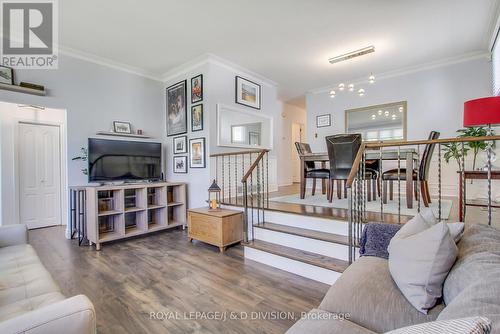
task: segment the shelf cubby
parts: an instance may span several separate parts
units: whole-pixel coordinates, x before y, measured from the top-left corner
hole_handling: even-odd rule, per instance
[[[158,182],[158,183],[133,184],[129,185],[85,187],[86,197],[86,213],[87,237],[90,242],[96,244],[96,249],[99,250],[101,243],[161,230],[167,229],[186,224],[186,206],[185,185],[181,183]]]

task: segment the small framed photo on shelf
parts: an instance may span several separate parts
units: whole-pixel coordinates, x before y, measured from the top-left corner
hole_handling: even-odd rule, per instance
[[[192,132],[199,131],[203,130],[203,104],[199,104],[191,107],[191,130]]]
[[[116,133],[131,134],[132,132],[131,127],[131,123],[127,122],[118,121],[114,121],[113,124],[113,131]]]
[[[173,163],[173,172],[176,173],[187,173],[187,156],[174,156]]]
[[[187,136],[181,136],[177,137],[174,137],[173,140],[173,150],[174,154],[188,153],[187,152]]]
[[[331,116],[330,114],[326,114],[324,115],[320,115],[316,117],[316,124],[317,128],[326,127],[332,126],[331,125]]]
[[[14,73],[12,68],[4,66],[0,66],[0,83],[12,85],[14,85]]]
[[[191,103],[197,103],[202,101],[203,99],[203,76],[204,75],[200,74],[190,79],[192,80],[191,81]]]
[[[238,76],[236,76],[235,81],[235,102],[239,104],[244,105],[256,109],[261,109],[261,86],[258,84]]]
[[[190,168],[205,168],[206,166],[205,147],[205,138],[196,138],[194,139],[190,139]]]

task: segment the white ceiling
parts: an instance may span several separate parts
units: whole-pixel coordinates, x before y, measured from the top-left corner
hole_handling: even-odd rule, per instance
[[[207,53],[212,53],[268,78],[278,84],[280,97],[284,100],[295,100],[308,91],[340,82],[367,76],[372,72],[376,74],[475,52],[487,51],[495,23],[498,17],[500,0],[321,0],[151,0],[147,1],[119,0],[63,0],[59,2],[60,18],[60,42],[63,48],[69,48],[129,66],[159,78],[174,68]],[[370,45],[375,45],[376,53],[334,65],[328,63],[327,58]]]

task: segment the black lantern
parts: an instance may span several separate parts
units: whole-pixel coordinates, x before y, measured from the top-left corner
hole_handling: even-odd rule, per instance
[[[220,197],[221,189],[217,184],[215,178],[212,183],[208,190],[208,197],[209,209],[212,210],[218,210],[221,208],[220,205]]]

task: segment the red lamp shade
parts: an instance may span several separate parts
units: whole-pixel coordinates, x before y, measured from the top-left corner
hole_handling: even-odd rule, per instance
[[[471,100],[464,103],[464,110],[463,123],[464,127],[478,126],[491,125],[495,125],[500,124],[500,95],[495,97],[489,97]]]

